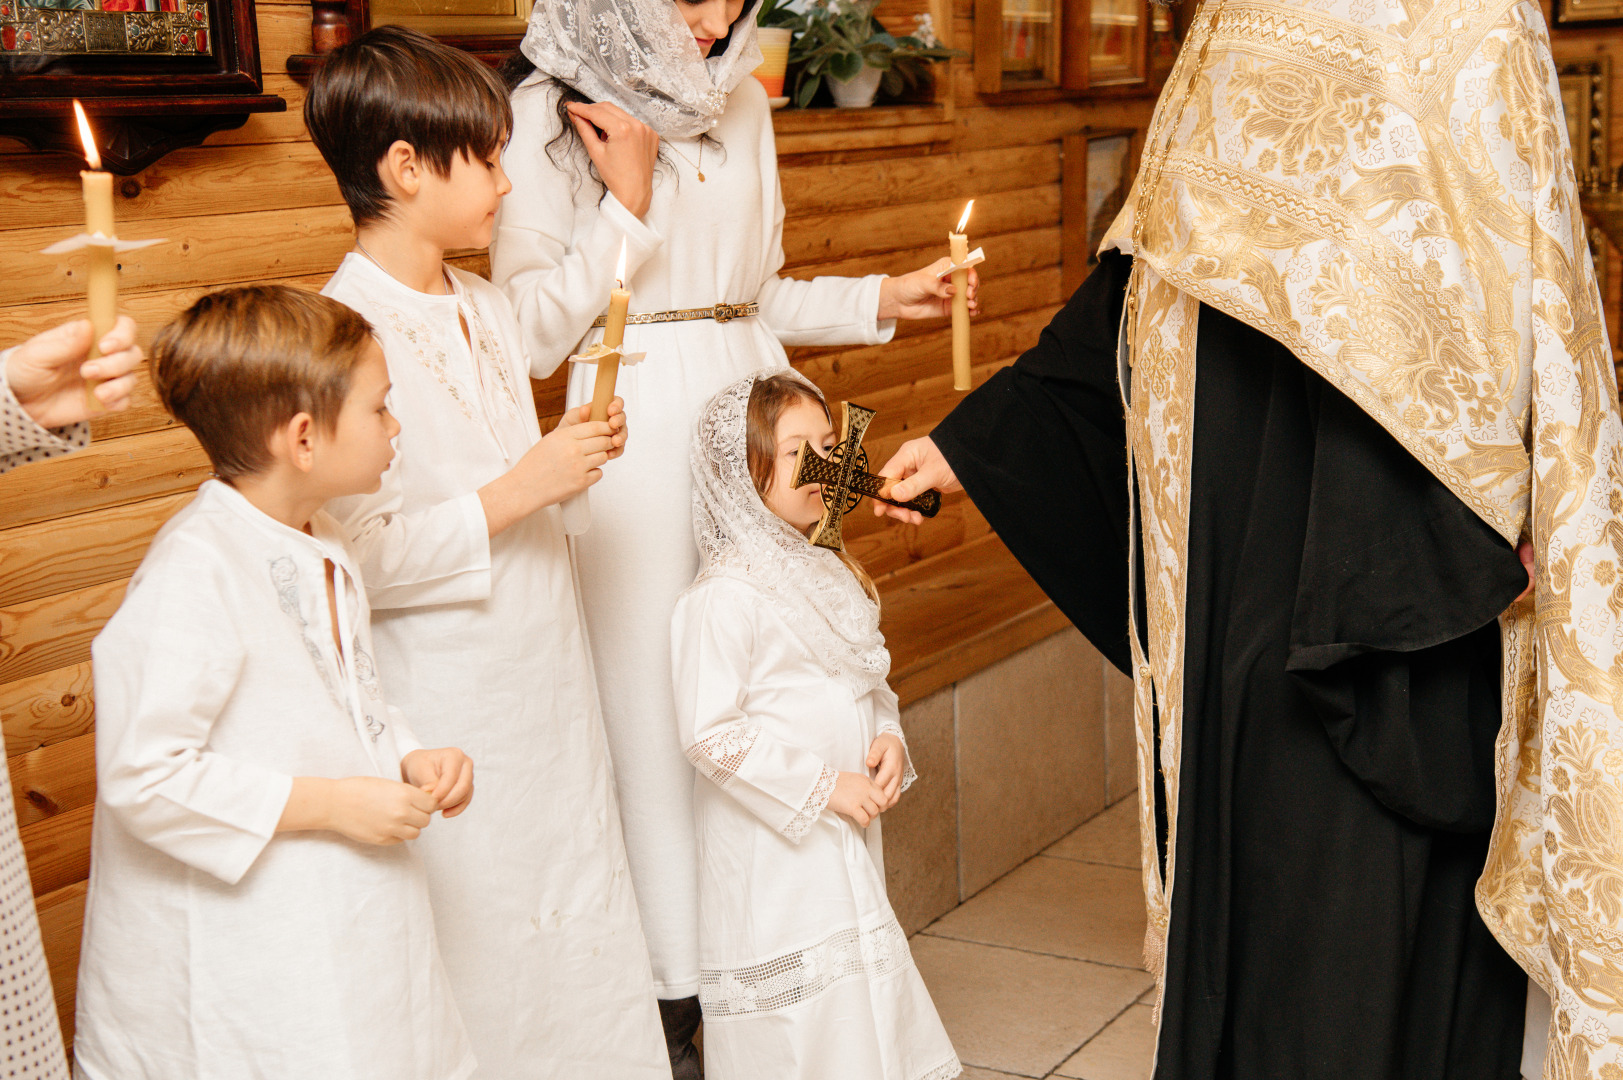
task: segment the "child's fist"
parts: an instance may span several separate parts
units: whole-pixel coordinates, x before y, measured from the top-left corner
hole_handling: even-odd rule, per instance
[[[434,796],[411,785],[382,778],[362,776],[338,780],[332,783],[328,809],[331,829],[359,842],[387,846],[416,838],[428,824],[435,805]]]
[[[889,810],[899,802],[907,755],[902,740],[895,735],[887,733],[877,736],[872,743],[866,761],[867,766],[874,771],[873,779],[886,797],[880,810]]]
[[[417,749],[403,757],[401,764],[402,776],[405,782],[429,794],[444,818],[451,818],[462,812],[471,800],[473,789],[473,762],[458,748]]]
[[[886,809],[884,791],[873,779],[861,773],[838,772],[834,791],[827,804],[830,809],[852,819],[860,826],[865,828]]]

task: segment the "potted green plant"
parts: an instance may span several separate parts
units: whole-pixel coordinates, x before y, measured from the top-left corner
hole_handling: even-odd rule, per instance
[[[927,16],[920,19],[920,36],[892,36],[873,14],[880,0],[811,0],[800,20],[790,52],[790,63],[798,66],[792,99],[799,108],[808,105],[827,77],[837,106],[862,108],[871,105],[880,88],[893,96],[924,81],[928,65],[966,53],[941,47],[930,29]]]
[[[784,83],[793,33],[800,21],[801,15],[789,8],[787,0],[762,0],[755,15],[758,26],[758,40],[764,60],[754,73],[766,89],[773,107],[777,108],[788,103],[788,99],[784,94]]]

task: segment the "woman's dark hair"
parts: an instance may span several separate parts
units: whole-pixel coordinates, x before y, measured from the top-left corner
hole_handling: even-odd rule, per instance
[[[554,77],[548,77],[548,81],[557,95],[556,111],[560,131],[545,145],[548,156],[560,170],[568,170],[572,163],[584,163],[584,170],[601,191],[605,186],[586,153],[568,110],[569,104],[592,104],[592,99]],[[515,49],[496,70],[510,92],[514,91],[538,69],[520,50]],[[726,37],[717,40],[709,56],[721,56],[732,45],[735,29],[753,16],[758,0],[747,0],[740,14],[732,24]],[[707,133],[700,138],[706,146],[725,154],[721,142]],[[668,167],[669,162],[662,144],[659,154],[660,162]],[[680,5],[688,0],[672,0]]]

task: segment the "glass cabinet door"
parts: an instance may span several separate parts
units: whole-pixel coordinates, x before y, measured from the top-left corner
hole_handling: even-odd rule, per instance
[[[1002,75],[1009,84],[1054,84],[1058,80],[1060,0],[1001,0],[1002,30]]]

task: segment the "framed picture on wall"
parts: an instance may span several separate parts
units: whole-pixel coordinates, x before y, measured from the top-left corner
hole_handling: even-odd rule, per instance
[[[0,0],[0,135],[17,139],[36,150],[82,155],[84,151],[72,113],[72,101],[79,99],[88,114],[104,167],[117,174],[134,174],[176,148],[199,145],[208,134],[241,126],[250,114],[286,110],[281,96],[263,94],[254,0]]]
[[[1576,27],[1623,24],[1623,0],[1555,0],[1554,22],[1557,26]]]
[[[1136,173],[1139,139],[1135,128],[1118,128],[1084,132],[1066,137],[1063,142],[1062,185],[1062,288],[1067,296],[1077,288],[1097,264],[1097,252],[1109,228],[1123,206]]]
[[[1592,55],[1581,57],[1556,57],[1559,86],[1577,175],[1581,184],[1590,176],[1603,177],[1609,173],[1611,160],[1609,145],[1610,123],[1611,58]]]
[[[0,99],[0,110],[8,100],[27,98],[167,95],[188,92],[259,94],[261,84],[253,0],[0,0]]]

